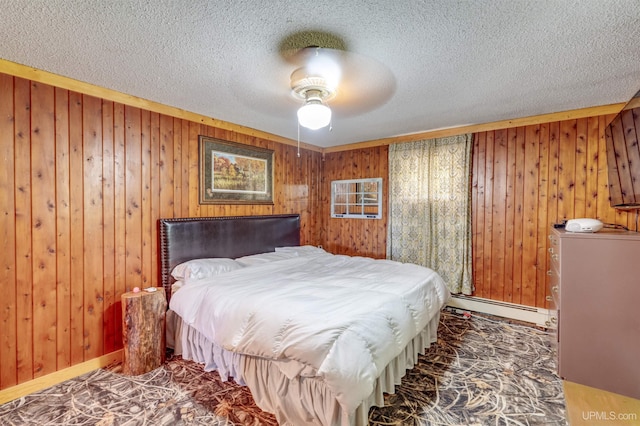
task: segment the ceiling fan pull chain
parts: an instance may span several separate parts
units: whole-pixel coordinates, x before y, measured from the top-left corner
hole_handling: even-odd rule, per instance
[[[299,159],[300,155],[300,125],[298,121],[297,126],[297,156]]]

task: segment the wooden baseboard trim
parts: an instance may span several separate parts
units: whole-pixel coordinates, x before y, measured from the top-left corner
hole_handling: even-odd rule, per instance
[[[122,361],[123,353],[122,349],[108,354],[55,372],[0,391],[0,404],[2,404],[44,389],[103,367]]]

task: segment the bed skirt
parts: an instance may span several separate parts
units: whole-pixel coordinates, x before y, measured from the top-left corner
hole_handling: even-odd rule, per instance
[[[436,341],[440,312],[435,315],[421,333],[414,337],[400,354],[390,362],[377,379],[372,393],[357,408],[354,412],[346,412],[337,401],[334,394],[325,384],[321,378],[299,374],[299,368],[289,365],[284,361],[276,361],[258,357],[243,355],[227,351],[211,342],[195,329],[183,322],[179,316],[172,311],[167,312],[167,346],[174,349],[174,353],[185,359],[204,364],[204,371],[217,370],[224,382],[231,377],[239,384],[248,386],[258,407],[267,412],[273,413],[281,426],[366,426],[368,422],[368,413],[371,406],[384,406],[384,393],[394,393],[395,386],[400,384],[402,376],[416,364],[419,354]]]

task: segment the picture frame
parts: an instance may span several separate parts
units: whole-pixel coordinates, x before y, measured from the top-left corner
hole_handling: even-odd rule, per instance
[[[227,141],[207,136],[199,135],[198,139],[199,149],[199,204],[273,204],[273,150]]]

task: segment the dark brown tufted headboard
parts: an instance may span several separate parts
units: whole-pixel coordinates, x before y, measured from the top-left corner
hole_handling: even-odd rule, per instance
[[[160,280],[169,301],[171,296],[171,286],[174,281],[170,273],[176,265],[192,259],[220,257],[235,258],[247,255],[274,251],[275,247],[288,246],[298,246],[300,242],[300,219],[298,214],[286,215],[253,216],[235,217],[177,218],[159,220]]]

